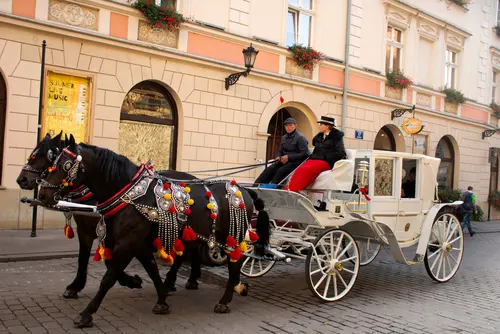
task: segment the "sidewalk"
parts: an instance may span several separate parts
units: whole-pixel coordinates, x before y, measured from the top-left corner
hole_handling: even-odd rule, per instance
[[[71,239],[67,239],[64,235],[63,228],[51,229],[41,229],[37,230],[37,237],[31,237],[31,230],[0,230],[0,262],[38,260],[55,259],[69,257],[77,257],[79,244],[78,242],[76,228],[74,227],[75,238]],[[473,229],[478,233],[500,233],[500,221],[481,222],[472,222]],[[93,249],[90,254],[94,254],[97,243],[94,241]]]
[[[63,228],[49,229],[37,229],[37,237],[31,237],[31,230],[0,230],[0,262],[36,260],[42,260],[69,257],[77,257],[79,245],[76,228],[73,227],[75,237],[72,239],[67,239],[64,235]],[[96,243],[94,240],[94,246],[91,254],[95,253]]]

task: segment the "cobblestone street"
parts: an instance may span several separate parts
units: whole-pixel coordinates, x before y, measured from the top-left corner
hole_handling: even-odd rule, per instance
[[[0,263],[0,333],[231,333],[500,333],[500,320],[498,316],[500,288],[498,281],[500,270],[498,251],[500,244],[500,233],[481,233],[471,238],[466,235],[464,260],[457,275],[449,283],[437,284],[427,274],[423,264],[410,267],[397,264],[386,251],[382,251],[372,265],[361,268],[356,285],[349,295],[338,303],[324,304],[311,295],[304,277],[304,262],[293,259],[291,264],[278,263],[265,277],[250,280],[250,294],[246,297],[235,296],[231,305],[232,313],[223,315],[213,313],[213,307],[222,295],[226,269],[203,267],[202,282],[198,291],[189,291],[183,288],[188,267],[182,268],[178,283],[178,291],[170,296],[168,301],[172,308],[171,315],[153,315],[151,310],[156,300],[155,290],[141,266],[135,261],[127,269],[128,273],[139,274],[145,281],[143,290],[130,290],[116,285],[108,294],[94,318],[94,328],[82,330],[72,328],[73,318],[84,308],[96,291],[105,265],[91,261],[87,285],[78,300],[66,300],[61,297],[65,287],[75,277],[77,259],[66,259],[28,262]],[[162,276],[168,267],[162,267]]]

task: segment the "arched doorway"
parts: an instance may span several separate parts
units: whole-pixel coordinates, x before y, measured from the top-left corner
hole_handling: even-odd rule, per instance
[[[0,183],[2,182],[3,168],[3,154],[4,144],[5,132],[6,110],[7,92],[6,88],[6,84],[3,76],[0,73]]]
[[[448,189],[452,189],[454,184],[455,170],[455,152],[454,147],[450,139],[446,136],[441,138],[441,139],[438,143],[436,151],[436,157],[441,159],[440,165],[438,173],[438,183],[440,187]]]
[[[380,129],[377,134],[375,138],[374,145],[374,150],[405,152],[406,150],[405,141],[403,136],[401,132],[397,126],[393,124],[387,124]]]
[[[309,142],[309,146],[313,145],[311,142],[313,135],[313,131],[309,120],[303,112],[297,108],[293,107],[286,107],[278,110],[271,119],[268,126],[267,133],[270,135],[267,140],[266,153],[266,161],[275,158],[279,150],[282,136],[286,133],[284,126],[284,121],[289,117],[293,117],[297,123],[297,130],[303,134]]]
[[[176,169],[177,128],[178,122],[176,105],[172,96],[164,86],[154,81],[143,81],[132,88],[126,96],[122,105],[120,120],[119,149],[120,154],[127,156],[130,160],[137,164],[143,163],[151,159],[156,169],[161,170]]]

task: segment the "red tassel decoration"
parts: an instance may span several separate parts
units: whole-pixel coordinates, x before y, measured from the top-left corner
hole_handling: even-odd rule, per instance
[[[173,205],[172,205],[169,210],[170,213],[174,213],[175,211],[175,209]]]
[[[74,232],[71,226],[69,225],[65,225],[64,229],[64,233],[66,237],[66,238],[71,239],[75,238],[74,237]]]
[[[166,183],[163,185],[164,190],[165,189],[166,190],[170,189],[170,185]]]
[[[283,104],[284,103],[284,99],[281,95],[280,97],[280,104]]]
[[[232,248],[236,247],[237,245],[237,241],[233,238],[235,237],[229,236],[228,235],[226,242],[226,246]]]
[[[212,195],[213,194],[209,191],[207,191],[205,195],[206,197],[210,198]]]
[[[232,179],[234,180],[231,180],[230,184],[232,185],[236,185],[237,184],[236,180]]]
[[[108,260],[112,259],[111,250],[107,248],[104,248],[104,260]]]
[[[245,204],[244,203],[240,203],[239,206],[240,209],[244,209],[245,208]]]
[[[179,186],[184,187],[185,187],[185,183],[184,182],[180,182],[179,185]]]
[[[190,208],[186,208],[188,209],[185,209],[185,213],[187,216],[191,215],[192,212]]]
[[[254,242],[258,240],[259,240],[259,236],[254,232],[253,231],[249,231],[249,237],[252,242]]]
[[[100,261],[101,259],[100,251],[100,247],[97,247],[96,252],[93,258],[94,261]]]
[[[179,239],[175,239],[174,244],[174,248],[175,254],[179,255],[177,256],[181,256],[183,255],[184,247],[182,241]]]
[[[217,216],[215,213],[212,213],[210,216],[211,219],[214,220],[218,217]]]
[[[190,226],[188,226],[184,228],[182,236],[182,239],[186,241],[193,241],[197,239],[196,233],[194,231]]]
[[[235,248],[234,251],[229,254],[230,260],[232,262],[236,262],[240,260],[243,256],[242,252],[241,252],[240,248]]]
[[[157,238],[153,241],[153,247],[155,247],[155,249],[159,251],[162,247],[163,248],[160,238],[159,237]]]

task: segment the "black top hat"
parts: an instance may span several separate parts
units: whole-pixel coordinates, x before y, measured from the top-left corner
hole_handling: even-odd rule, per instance
[[[335,127],[336,127],[335,120],[336,119],[332,117],[322,116],[321,115],[321,119],[316,123],[325,124],[331,125]]]
[[[291,124],[296,124],[296,120],[294,118],[290,117],[288,118],[284,121],[284,125]]]

